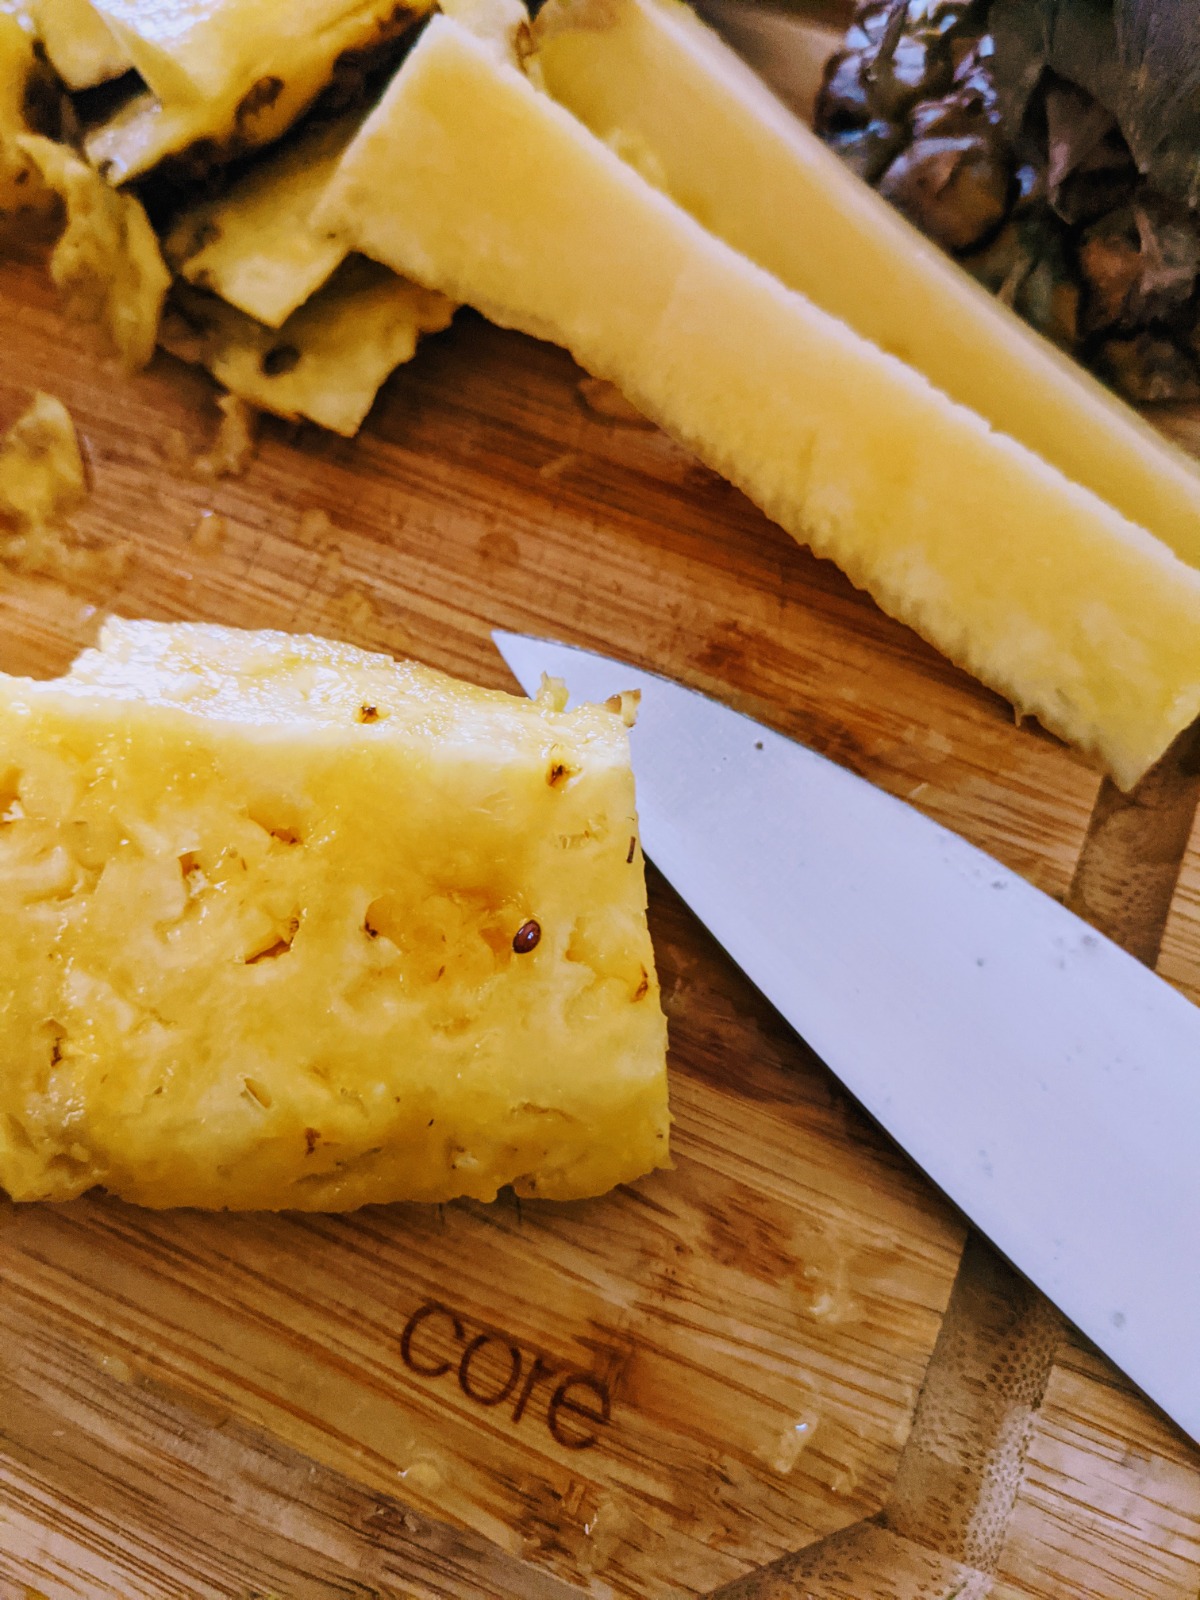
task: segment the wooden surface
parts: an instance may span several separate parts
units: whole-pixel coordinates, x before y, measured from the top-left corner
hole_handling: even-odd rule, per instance
[[[670,1021],[677,1169],[591,1205],[377,1209],[340,1219],[149,1215],[98,1197],[63,1208],[0,1206],[0,1596],[658,1596],[711,1592],[740,1597],[1196,1597],[1200,1590],[1200,1456],[993,1254],[875,1130],[652,873],[650,908]],[[0,571],[0,670],[58,672],[110,611],[321,631],[425,660],[493,686],[509,683],[487,630],[513,626],[597,644],[719,695],[832,756],[989,849],[1200,996],[1200,844],[1189,843],[1200,769],[1191,735],[1130,798],[924,646],[556,352],[462,315],[390,383],[357,442],[267,424],[246,474],[214,482],[195,469],[216,424],[210,385],[165,357],[133,381],[102,371],[86,335],[63,323],[33,250],[0,268],[0,423],[8,425],[39,385],[65,399],[86,442],[94,493],[75,523],[79,540],[127,552],[118,578],[96,566],[76,588]]]

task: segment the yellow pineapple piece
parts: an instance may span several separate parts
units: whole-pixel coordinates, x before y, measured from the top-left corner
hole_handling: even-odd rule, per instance
[[[328,80],[333,63],[344,53],[364,48],[376,40],[382,26],[392,27],[398,9],[414,18],[429,8],[419,0],[398,8],[396,0],[92,0],[99,13],[118,38],[147,84],[163,103],[236,102],[267,79],[304,79],[319,86]]]
[[[66,226],[49,262],[52,279],[66,297],[68,309],[82,320],[100,323],[128,369],[146,365],[154,351],[161,308],[171,280],[146,213],[136,197],[118,193],[68,147],[37,135],[17,139],[17,147],[30,159],[48,188],[62,197],[66,210]]]
[[[76,431],[66,408],[56,397],[39,392],[27,410],[0,441],[0,527],[4,524],[21,531],[49,525],[76,508],[86,496],[85,470]]]
[[[930,386],[927,381],[710,234],[495,51],[448,17],[435,17],[346,154],[317,215],[349,244],[505,324],[565,345],[589,372],[615,382],[635,405],[741,488],[771,516],[950,656],[1056,732],[1099,756],[1123,785],[1131,784],[1200,710],[1200,574],[1103,502]]]
[[[20,148],[19,139],[31,132],[27,118],[27,103],[30,90],[42,68],[37,60],[35,35],[18,15],[0,9],[0,222],[31,210],[43,209],[52,202],[48,191],[41,182],[37,168],[28,155]]]
[[[266,327],[211,296],[177,291],[173,299],[177,314],[165,317],[159,338],[166,350],[207,367],[229,391],[253,405],[290,419],[306,418],[345,436],[352,436],[363,421],[381,385],[396,367],[413,358],[420,335],[448,327],[455,306],[441,295],[416,286],[375,263],[356,256],[342,266],[327,285],[276,329]]]
[[[186,209],[164,241],[164,251],[174,270],[188,282],[207,289],[259,322],[276,329],[324,284],[345,256],[345,246],[310,224],[312,210],[363,118],[356,114],[315,128],[280,152],[271,152],[221,196]]]
[[[122,75],[133,63],[90,0],[31,0],[30,13],[51,64],[70,89],[77,90],[88,88]]]
[[[340,57],[365,55],[407,32],[430,8],[431,0],[412,0],[411,4],[374,0],[343,11],[334,24],[304,39],[297,33],[301,15],[313,7],[249,0],[209,5],[191,32],[188,21],[199,9],[191,0],[181,8],[180,46],[184,58],[202,66],[201,79],[227,85],[208,94],[187,90],[187,74],[168,71],[162,55],[164,94],[141,93],[84,136],[86,157],[117,186],[145,174],[167,158],[192,154],[202,169],[271,143],[292,126],[334,78]],[[117,8],[132,14],[157,9],[135,0],[103,11],[115,27]],[[163,52],[143,41],[144,51],[152,56]],[[327,0],[315,9],[328,12]],[[127,45],[129,32],[118,30]],[[143,52],[129,47],[135,59]]]
[[[932,383],[1154,533],[1191,564],[1200,566],[1200,469],[1076,364],[990,295],[844,166],[682,0],[549,0],[534,24],[536,70],[547,89],[602,139],[654,172],[668,192],[710,230],[868,338],[921,371]]]
[[[665,1032],[647,927],[626,728],[611,710],[484,691],[422,667],[317,639],[192,625],[110,622],[95,650],[54,683],[0,678],[0,1185],[16,1199],[67,1199],[96,1184],[142,1205],[329,1210],[400,1199],[492,1198],[505,1183],[525,1194],[569,1199],[598,1193],[667,1162]]]

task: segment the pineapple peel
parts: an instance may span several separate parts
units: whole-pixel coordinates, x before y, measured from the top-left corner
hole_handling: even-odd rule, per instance
[[[65,295],[69,310],[81,320],[97,322],[104,328],[124,365],[131,370],[145,365],[153,356],[162,306],[171,280],[153,231],[139,200],[113,190],[96,171],[66,147],[39,135],[18,137],[17,146],[34,163],[46,185],[63,199],[67,224],[50,260],[51,279]]]
[[[421,334],[446,328],[455,310],[452,302],[360,257],[345,262],[327,284],[276,329],[265,327],[219,299],[178,287],[160,334],[163,347],[181,358],[207,367],[228,390],[250,404],[289,419],[306,418],[348,437],[357,431],[387,375],[414,355]]]
[[[564,712],[325,640],[202,626],[115,621],[57,682],[0,678],[0,1060],[0,1183],[14,1199],[66,1199],[97,1185],[142,1205],[341,1210],[372,1202],[493,1197],[501,1186],[556,1199],[591,1196],[667,1163],[666,1033],[651,950],[626,730],[599,706]]]

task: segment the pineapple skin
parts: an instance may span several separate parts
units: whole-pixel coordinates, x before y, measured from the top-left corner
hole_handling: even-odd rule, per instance
[[[638,174],[497,51],[447,16],[434,18],[342,159],[315,216],[360,251],[504,324],[567,347],[586,370],[616,383],[631,401],[791,532],[955,662],[1104,765],[1129,789],[1200,709],[1200,575],[1155,538],[876,346],[722,242]]]
[[[60,681],[0,679],[0,1183],[15,1200],[69,1200],[95,1185],[141,1205],[338,1211],[374,1202],[493,1198],[501,1186],[554,1200],[592,1196],[668,1162],[665,1029],[648,930],[626,731],[619,716],[600,706],[564,712],[323,640],[205,626],[115,622]],[[512,939],[532,917],[542,930],[536,949],[517,954]]]
[[[160,344],[174,355],[206,366],[228,391],[255,406],[289,419],[304,418],[351,438],[364,420],[380,387],[395,368],[413,358],[421,335],[446,329],[456,307],[434,291],[422,289],[373,262],[357,257],[345,261],[331,279],[274,331],[217,299],[178,288],[172,302],[180,317],[167,316],[160,330]]]

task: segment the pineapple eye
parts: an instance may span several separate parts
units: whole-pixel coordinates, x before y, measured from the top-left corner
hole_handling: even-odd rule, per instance
[[[259,362],[264,375],[270,377],[286,375],[294,370],[300,361],[300,351],[294,344],[282,343],[273,346],[264,353]]]
[[[514,953],[523,954],[532,952],[540,942],[541,934],[540,924],[534,919],[529,919],[520,926],[512,940],[512,946]]]

